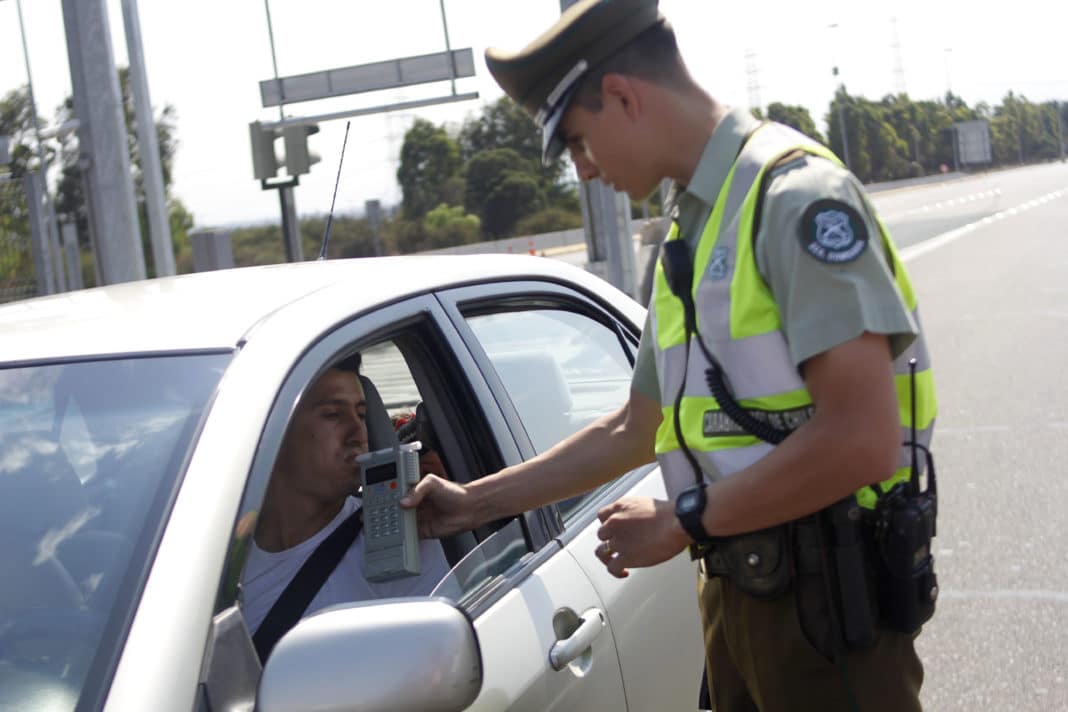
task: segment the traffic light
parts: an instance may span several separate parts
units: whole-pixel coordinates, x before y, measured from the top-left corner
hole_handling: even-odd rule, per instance
[[[285,153],[285,163],[287,172],[291,177],[308,173],[312,164],[321,160],[319,156],[308,151],[307,137],[319,132],[319,125],[296,125],[284,127],[282,133],[284,139]]]
[[[254,177],[258,180],[266,180],[276,176],[279,163],[274,150],[274,141],[280,135],[277,129],[265,129],[258,120],[249,124],[252,152]]]

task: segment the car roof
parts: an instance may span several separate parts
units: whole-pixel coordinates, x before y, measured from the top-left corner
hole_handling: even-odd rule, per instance
[[[334,290],[351,314],[415,294],[445,287],[481,282],[530,278],[576,283],[602,295],[608,284],[581,269],[554,259],[511,255],[435,255],[316,261],[231,269],[131,282],[31,299],[0,306],[0,339],[4,344],[2,361],[7,363],[97,355],[234,348],[253,327],[285,307],[324,290]]]

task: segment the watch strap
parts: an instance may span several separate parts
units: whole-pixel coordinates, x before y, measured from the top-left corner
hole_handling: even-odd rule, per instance
[[[703,525],[702,517],[704,509],[707,503],[704,485],[688,488],[683,494],[696,490],[700,492],[700,506],[694,510],[681,511],[676,500],[676,516],[683,528],[696,544],[706,543],[712,539]],[[680,494],[680,498],[684,495]]]

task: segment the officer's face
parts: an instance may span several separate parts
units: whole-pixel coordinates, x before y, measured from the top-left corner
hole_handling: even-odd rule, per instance
[[[561,124],[568,149],[580,180],[585,181],[600,178],[618,191],[626,192],[631,198],[639,200],[653,192],[659,184],[659,177],[643,157],[642,149],[646,143],[641,136],[641,129],[619,96],[606,94],[601,110],[596,112],[575,104],[570,107]]]

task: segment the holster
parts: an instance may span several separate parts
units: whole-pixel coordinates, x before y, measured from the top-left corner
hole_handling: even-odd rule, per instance
[[[703,545],[691,547],[691,557],[701,561],[702,570],[708,577],[723,576],[729,580],[744,593],[764,600],[776,598],[789,591],[793,577],[787,525],[783,525],[728,537],[718,537]]]
[[[877,612],[874,582],[863,536],[863,523],[850,521],[843,511],[833,512],[840,503],[790,524],[795,570],[795,603],[801,630],[811,645],[828,660],[833,660],[841,651],[864,649],[873,646],[878,640]]]

